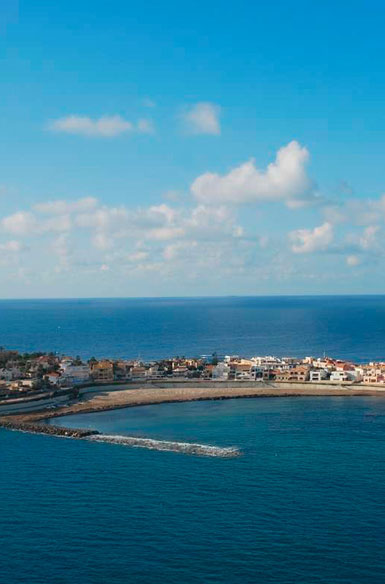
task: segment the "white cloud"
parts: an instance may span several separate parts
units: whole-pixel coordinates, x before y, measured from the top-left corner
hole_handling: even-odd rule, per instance
[[[52,217],[42,221],[38,227],[41,232],[63,232],[68,231],[72,228],[72,224],[70,216],[66,214],[67,215],[59,215]]]
[[[70,266],[70,254],[68,235],[66,234],[60,234],[52,243],[52,248],[54,252],[58,257],[58,262],[56,266],[56,271],[60,272],[68,270]]]
[[[376,199],[358,198],[340,202],[325,206],[323,210],[326,220],[334,224],[341,223],[351,223],[355,225],[369,225],[385,221],[385,194]]]
[[[179,238],[184,236],[185,232],[183,228],[177,227],[160,227],[162,228],[157,228],[149,230],[146,234],[146,238],[154,240],[163,241]]]
[[[92,238],[92,242],[94,247],[100,250],[108,250],[112,248],[113,246],[113,239],[106,234],[107,233],[99,232],[101,233],[96,233]]]
[[[204,134],[219,135],[221,131],[219,119],[221,109],[218,105],[208,102],[201,102],[197,103],[184,113],[183,118],[188,131],[193,134]]]
[[[136,252],[128,254],[126,258],[129,262],[137,263],[138,262],[142,262],[145,260],[149,257],[149,253],[145,251],[136,251]]]
[[[90,212],[85,212],[75,215],[75,224],[80,227],[93,228],[103,231],[118,231],[129,226],[130,214],[125,207],[112,207],[102,206],[94,209]]]
[[[379,226],[367,226],[369,227],[365,228],[363,233],[359,241],[360,245],[363,250],[369,250],[375,246],[376,242],[376,235],[379,230]]]
[[[139,133],[153,133],[153,127],[150,121],[145,119],[139,120],[136,125],[118,115],[108,116],[108,115],[95,119],[85,116],[71,115],[53,121],[49,126],[50,130],[64,133],[80,135],[91,137],[114,137],[124,133],[138,132]]]
[[[16,253],[20,252],[23,248],[23,246],[19,241],[15,240],[10,240],[6,242],[1,244],[0,245],[0,251],[15,253]]]
[[[153,123],[152,120],[146,119],[142,118],[144,119],[139,119],[137,123],[137,130],[139,133],[146,134],[154,134],[155,132],[155,128]]]
[[[309,157],[308,150],[296,141],[292,141],[277,152],[276,160],[268,165],[266,170],[257,169],[253,160],[247,162],[235,168],[224,176],[208,172],[198,177],[191,186],[191,192],[198,201],[208,204],[236,204],[269,201],[285,201],[291,205],[309,200],[314,194],[314,187],[306,172],[306,167]]]
[[[21,236],[28,235],[36,231],[38,225],[35,217],[32,213],[24,211],[20,211],[6,217],[1,220],[1,226],[4,231],[12,234]]]
[[[346,261],[347,265],[351,267],[354,267],[360,264],[361,263],[361,259],[356,255],[349,255],[348,257],[347,255]]]
[[[333,228],[331,224],[327,222],[317,227],[312,230],[308,229],[300,229],[293,231],[289,234],[289,238],[292,244],[291,248],[294,253],[310,253],[327,249],[327,248],[333,240]]]
[[[71,220],[69,215],[57,215],[47,218],[37,218],[36,215],[30,212],[20,211],[2,219],[0,225],[1,229],[5,232],[24,237],[32,235],[37,235],[46,232],[60,232],[69,231],[71,228]]]
[[[91,210],[95,208],[98,204],[97,198],[92,197],[86,197],[73,201],[59,200],[40,203],[36,204],[34,207],[35,210],[41,213],[49,215],[60,215],[67,214],[74,211],[82,212],[86,212]]]

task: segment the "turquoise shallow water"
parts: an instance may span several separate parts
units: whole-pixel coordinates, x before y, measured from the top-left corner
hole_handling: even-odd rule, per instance
[[[286,398],[169,404],[62,418],[63,425],[92,426],[103,431],[242,447],[243,457],[232,459],[213,459],[26,434],[0,430],[0,464],[1,480],[0,517],[1,581],[7,584],[26,583],[82,584],[169,583],[268,583],[379,584],[384,582],[385,556],[383,541],[385,533],[385,399],[367,398]]]

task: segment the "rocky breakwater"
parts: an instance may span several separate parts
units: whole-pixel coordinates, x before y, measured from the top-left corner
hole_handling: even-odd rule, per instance
[[[154,450],[174,452],[178,452],[191,455],[227,458],[235,457],[240,455],[240,451],[236,448],[230,447],[221,447],[201,444],[155,440],[150,438],[144,438],[128,436],[110,435],[105,435],[96,430],[62,427],[48,424],[43,421],[36,422],[15,420],[0,418],[0,426],[6,429],[38,434],[77,439],[83,439],[125,446]]]
[[[44,434],[52,436],[75,438],[82,439],[92,435],[96,435],[100,433],[97,430],[87,429],[69,428],[56,426],[43,423],[22,422],[7,420],[0,420],[0,426],[7,429],[39,434]]]
[[[240,455],[240,449],[233,447],[222,447],[203,444],[181,442],[158,440],[147,438],[128,436],[110,435],[101,434],[88,437],[88,440],[138,448],[143,448],[153,450],[176,452],[193,455],[200,456],[227,458],[232,458]]]

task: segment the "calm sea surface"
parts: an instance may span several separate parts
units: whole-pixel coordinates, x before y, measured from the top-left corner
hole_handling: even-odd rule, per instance
[[[82,357],[103,356],[151,359],[173,355],[188,355],[241,353],[245,355],[268,354],[300,356],[325,352],[330,355],[357,360],[385,359],[385,296],[367,296],[341,297],[281,297],[186,299],[121,299],[0,301],[0,345],[25,351],[42,350],[81,355]]]
[[[152,406],[62,419],[62,424],[88,425],[105,431],[241,447],[245,455],[235,459],[203,458],[106,444],[25,434],[0,430],[1,453],[0,544],[1,583],[8,584],[120,584],[133,583],[154,584],[249,583],[310,584],[383,584],[385,569],[384,537],[385,533],[385,400],[372,398],[271,398]]]
[[[93,427],[105,432],[240,447],[244,455],[233,459],[205,458],[0,430],[0,582],[6,584],[200,584],[204,583],[237,584],[383,584],[385,569],[385,398],[288,398],[168,404],[63,418],[59,424]],[[0,344],[24,350],[50,349],[70,353],[152,358],[176,353],[193,354],[220,352],[295,354],[327,353],[353,359],[385,358],[385,297],[353,298],[267,298],[166,300],[0,301]]]

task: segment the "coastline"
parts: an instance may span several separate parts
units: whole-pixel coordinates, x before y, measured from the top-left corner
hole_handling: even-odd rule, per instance
[[[166,403],[238,399],[250,399],[274,397],[337,397],[368,396],[385,397],[385,388],[339,387],[323,386],[311,387],[305,383],[277,383],[250,388],[250,384],[226,387],[222,384],[208,384],[204,387],[187,387],[181,383],[178,387],[162,387],[159,383],[155,387],[135,389],[111,390],[104,391],[102,386],[98,392],[85,393],[74,403],[53,410],[43,409],[39,411],[0,416],[0,428],[30,433],[61,437],[89,440],[157,450],[165,450],[203,456],[216,456],[224,458],[231,458],[240,454],[237,448],[224,448],[202,444],[162,441],[132,436],[108,436],[95,429],[83,428],[72,428],[51,424],[49,421],[55,418],[79,414],[94,413],[125,408]]]
[[[0,426],[4,426],[39,423],[45,425],[46,420],[70,415],[92,413],[117,409],[150,405],[195,401],[276,397],[320,397],[333,396],[338,397],[361,396],[373,396],[385,398],[385,388],[355,385],[343,386],[302,383],[298,382],[294,383],[287,382],[252,385],[250,383],[226,386],[220,383],[207,383],[203,386],[180,383],[176,386],[170,387],[168,383],[164,386],[160,383],[155,385],[130,388],[128,384],[126,389],[104,391],[102,386],[91,394],[84,394],[74,403],[49,410],[45,409],[27,413],[17,413],[0,416]]]

